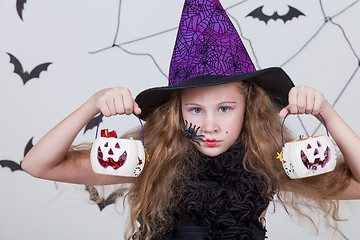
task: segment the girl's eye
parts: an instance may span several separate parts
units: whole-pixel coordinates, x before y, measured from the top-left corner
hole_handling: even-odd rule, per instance
[[[219,110],[221,112],[227,112],[231,109],[228,107],[220,107]]]
[[[201,108],[193,108],[191,111],[196,114],[198,114],[202,112]]]

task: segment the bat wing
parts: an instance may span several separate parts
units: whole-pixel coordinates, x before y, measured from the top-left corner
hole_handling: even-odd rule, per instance
[[[296,18],[302,16],[307,16],[299,10],[291,6],[287,6],[289,7],[289,9],[288,13],[282,16],[279,16],[279,18],[281,18],[284,22],[285,24],[288,21],[293,20],[291,19]]]
[[[90,186],[86,185],[85,190],[89,192],[90,196],[90,200],[97,204],[101,212],[107,205],[109,205],[104,198],[100,197],[100,196],[97,190],[94,186]]]
[[[20,164],[11,160],[0,160],[0,166],[4,168],[6,167],[11,168],[9,169],[13,172],[19,170],[19,171],[23,171],[23,169],[21,167],[21,162]]]
[[[115,202],[118,197],[123,195],[126,190],[127,189],[119,190],[121,191],[116,191],[112,193],[105,199],[102,197],[100,197],[98,192],[96,188],[92,186],[86,185],[85,188],[85,190],[89,192],[90,196],[90,200],[97,204],[101,212],[106,206],[116,203]]]
[[[53,63],[50,62],[48,63],[44,63],[37,66],[31,71],[28,78],[30,78],[27,81],[33,78],[39,78],[41,72],[46,71],[47,71],[49,65]]]
[[[98,125],[100,120],[102,116],[100,113],[99,115],[98,115],[91,120],[89,122],[85,127],[84,131],[84,135],[86,131],[89,130],[90,130]],[[102,120],[101,121],[102,123]]]
[[[18,74],[23,80],[25,76],[25,75],[22,65],[18,59],[16,57],[9,53],[6,53],[9,55],[10,59],[10,64],[11,62],[14,66],[14,73]]]
[[[271,19],[272,19],[273,16],[269,16],[265,14],[264,14],[262,10],[264,6],[261,6],[257,8],[248,14],[246,17],[250,16],[254,18],[255,20],[256,18],[259,19],[260,21],[264,21],[267,25],[267,22]]]
[[[106,199],[104,203],[104,207],[102,208],[104,208],[109,205],[114,204],[118,196],[117,192],[114,192],[110,194]]]
[[[22,12],[24,8],[24,4],[26,3],[26,0],[17,0],[16,4],[16,8],[19,16],[22,21],[23,21]]]
[[[122,189],[115,191],[108,196],[106,200],[108,203],[108,205],[115,203],[116,199],[119,197],[123,196],[126,190],[127,192],[127,189],[125,188],[123,189]]]
[[[32,144],[33,136],[28,142],[25,148],[24,153],[24,158],[25,156],[33,146],[33,142]]]

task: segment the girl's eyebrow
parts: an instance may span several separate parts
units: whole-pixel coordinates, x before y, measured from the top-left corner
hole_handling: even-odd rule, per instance
[[[234,101],[223,101],[225,102],[221,102],[217,105],[230,104],[235,104],[238,102]]]
[[[201,106],[201,104],[193,103],[187,103],[183,104],[187,106],[188,105],[198,106]]]
[[[217,104],[217,105],[232,104],[237,104],[237,102],[235,101],[224,101]],[[195,103],[186,103],[183,105],[188,106],[186,105],[198,106],[202,106],[201,104]]]

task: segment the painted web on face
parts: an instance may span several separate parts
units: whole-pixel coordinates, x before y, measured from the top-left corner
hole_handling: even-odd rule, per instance
[[[201,0],[192,1],[186,0],[181,18],[177,37],[170,65],[169,76],[169,85],[173,85],[194,77],[201,75],[234,75],[254,71],[255,68],[236,30],[218,0],[205,1]]]

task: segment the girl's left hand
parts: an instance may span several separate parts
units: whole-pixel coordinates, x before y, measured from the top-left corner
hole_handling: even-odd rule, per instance
[[[294,87],[290,90],[289,95],[289,105],[284,108],[280,111],[279,115],[283,118],[290,112],[290,114],[309,114],[316,115],[322,112],[326,109],[331,106],[323,94],[312,88],[305,86],[297,86],[299,87]]]

